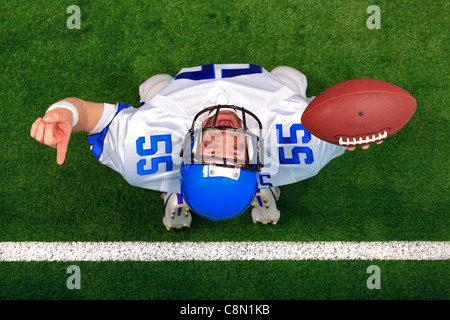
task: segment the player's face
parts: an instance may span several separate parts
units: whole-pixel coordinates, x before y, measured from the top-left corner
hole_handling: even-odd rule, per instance
[[[204,132],[202,139],[202,154],[203,156],[220,158],[233,159],[233,163],[243,165],[247,159],[247,152],[246,139],[244,133],[224,129],[210,130]],[[218,127],[228,127],[238,129],[242,128],[242,120],[232,111],[225,110],[223,111],[219,111],[215,126]],[[203,122],[203,128],[212,126],[214,119],[214,115]]]
[[[208,157],[232,159],[234,164],[244,165],[246,160],[247,151],[245,135],[242,133],[229,130],[209,130],[204,133],[202,141],[202,155]]]

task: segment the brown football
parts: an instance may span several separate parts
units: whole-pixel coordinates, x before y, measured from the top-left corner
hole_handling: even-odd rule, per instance
[[[391,83],[379,80],[369,79],[355,79],[339,83],[329,88],[320,94],[311,102],[303,113],[301,121],[303,125],[310,133],[323,140],[338,145],[349,147],[376,143],[390,137],[401,129],[412,117],[417,107],[417,103],[413,96],[405,90]]]

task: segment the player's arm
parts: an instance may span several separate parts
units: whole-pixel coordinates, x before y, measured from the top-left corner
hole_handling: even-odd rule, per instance
[[[32,125],[30,133],[31,137],[44,144],[57,149],[57,163],[61,164],[64,162],[71,133],[80,131],[87,132],[93,130],[103,114],[104,103],[98,103],[86,101],[75,97],[70,97],[59,101],[53,105],[57,106],[59,102],[69,102],[76,110],[72,111],[70,107],[56,107],[46,112],[43,118],[38,118]],[[78,120],[74,127],[74,115],[78,115]]]

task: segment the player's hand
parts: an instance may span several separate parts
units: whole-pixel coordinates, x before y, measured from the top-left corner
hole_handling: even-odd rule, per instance
[[[51,147],[57,149],[57,164],[63,164],[65,159],[69,141],[72,130],[73,117],[73,113],[69,110],[62,108],[56,108],[44,114],[46,115],[42,118],[38,118],[33,124],[31,128],[30,135],[39,142]]]
[[[350,151],[354,151],[356,148],[356,146],[350,146],[352,147],[348,147],[346,148]],[[366,144],[368,145],[362,145],[361,148],[364,149],[368,149],[370,146],[370,144]],[[375,143],[380,144],[383,142],[382,140]]]

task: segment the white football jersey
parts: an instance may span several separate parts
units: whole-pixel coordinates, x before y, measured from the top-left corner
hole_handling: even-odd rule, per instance
[[[196,114],[205,108],[217,105],[217,97],[227,100],[227,104],[245,108],[255,114],[263,124],[264,164],[259,176],[259,188],[284,185],[297,182],[316,175],[330,160],[344,153],[345,148],[322,141],[305,130],[300,121],[302,114],[310,101],[292,90],[284,83],[262,67],[251,64],[212,64],[191,68],[182,69],[162,91],[150,101],[137,109],[119,102],[113,109],[112,120],[96,133],[88,136],[92,152],[100,162],[119,172],[131,185],[166,192],[180,192],[179,170],[181,163],[180,153],[184,139]]]

